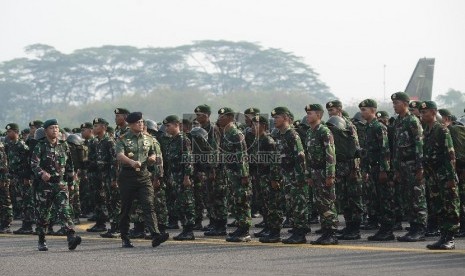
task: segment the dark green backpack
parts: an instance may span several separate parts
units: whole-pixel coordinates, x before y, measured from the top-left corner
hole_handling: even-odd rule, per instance
[[[336,127],[330,126],[330,129],[332,133],[334,138],[336,157],[336,161],[345,161],[356,158],[357,152],[356,142],[354,137],[350,135],[350,130],[342,130]]]

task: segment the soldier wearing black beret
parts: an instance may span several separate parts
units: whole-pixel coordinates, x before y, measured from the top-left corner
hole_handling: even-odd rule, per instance
[[[130,113],[128,109],[122,108],[117,108],[114,110],[116,127],[115,130],[115,138],[118,138],[125,134],[128,130],[127,121],[127,117]]]

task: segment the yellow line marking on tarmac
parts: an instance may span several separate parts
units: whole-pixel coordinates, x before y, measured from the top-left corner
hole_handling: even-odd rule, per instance
[[[465,255],[465,250],[461,249],[451,250],[432,250],[417,248],[394,247],[378,246],[343,245],[329,245],[329,246],[305,244],[300,244],[292,245],[280,243],[261,243],[257,241],[253,241],[242,243],[235,243],[227,242],[223,239],[207,238],[202,238],[196,237],[196,240],[192,241],[176,241],[170,240],[165,243],[170,244],[182,244],[186,245],[191,244],[217,245],[238,246],[250,246],[273,247],[301,248],[310,249],[328,249],[343,250],[366,251],[393,252],[429,253],[438,253],[440,254],[447,253]],[[86,240],[112,241],[119,242],[119,239],[102,238],[97,236],[82,236],[84,242]],[[27,235],[0,234],[0,237],[14,238]],[[67,237],[59,236],[47,236],[47,239],[64,239]],[[150,243],[150,240],[138,239],[133,239],[133,241]]]

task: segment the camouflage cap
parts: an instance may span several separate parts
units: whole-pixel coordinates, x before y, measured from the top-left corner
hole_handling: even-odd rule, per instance
[[[263,124],[267,125],[268,124],[268,120],[264,116],[257,114],[251,118],[252,122]]]
[[[114,111],[115,114],[126,114],[126,115],[130,114],[130,111],[128,109],[122,108],[116,108]]]
[[[196,113],[204,113],[210,115],[211,115],[211,110],[210,106],[206,105],[207,104],[203,104],[198,106],[197,106],[194,111]]]
[[[93,124],[90,122],[84,122],[86,123],[82,123],[80,127],[81,129],[81,130],[86,128],[91,129],[93,128]]]
[[[163,124],[173,123],[177,123],[181,122],[180,118],[176,115],[169,115],[171,116],[167,116],[163,121]]]
[[[6,125],[5,129],[8,130],[12,130],[19,131],[19,127],[18,124],[14,123],[10,123]]]
[[[29,127],[35,126],[34,127],[38,128],[43,126],[43,122],[40,120],[36,120],[29,122]]]
[[[226,107],[224,107],[218,110],[218,114],[221,115],[232,113],[234,113],[234,110],[232,108]]]
[[[271,112],[271,116],[280,115],[286,115],[290,116],[291,112],[290,111],[287,107],[278,107],[274,108]]]
[[[93,123],[92,121],[93,125],[99,124],[102,124],[108,126],[109,122],[102,118],[94,118]]]
[[[391,95],[391,99],[392,101],[397,100],[403,101],[408,103],[410,100],[409,96],[404,92],[396,92]]]
[[[371,99],[367,99],[363,100],[363,101],[359,103],[359,108],[365,107],[372,108],[377,108],[377,102],[375,100]]]
[[[321,106],[323,105],[317,104],[309,104],[305,106],[305,111],[324,111],[323,107]]]
[[[439,109],[438,111],[441,116],[444,117],[452,117],[452,113],[447,109]]]
[[[342,102],[338,100],[333,100],[326,103],[326,109],[332,108],[334,107],[338,108],[342,108]]]
[[[249,115],[255,115],[260,113],[260,109],[253,107],[251,107],[247,109],[244,112],[244,114]]]
[[[422,102],[420,101],[410,101],[409,104],[409,108],[413,109],[414,108],[418,109],[420,105]]]
[[[384,118],[389,119],[389,115],[388,112],[384,111],[379,111],[376,113],[376,117],[379,118]]]
[[[58,121],[55,119],[49,119],[45,121],[43,125],[43,128],[46,129],[50,126],[54,125],[58,125]]]
[[[424,101],[420,104],[419,109],[420,110],[435,109],[436,111],[437,107],[437,106],[435,102],[433,101]]]
[[[143,116],[141,112],[132,112],[131,114],[130,112],[126,118],[126,122],[129,123],[135,123],[141,120]]]

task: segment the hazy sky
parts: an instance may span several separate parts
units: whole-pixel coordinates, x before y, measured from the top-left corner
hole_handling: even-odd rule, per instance
[[[365,0],[351,1],[347,0],[331,1],[289,0],[285,1],[271,0],[168,0],[164,1],[134,0],[0,0],[0,61],[24,56],[24,46],[36,43],[48,44],[62,52],[69,53],[76,49],[106,45],[129,45],[139,47],[165,47],[182,45],[198,40],[224,40],[257,42],[266,47],[280,48],[303,57],[320,75],[321,80],[327,83],[334,94],[346,101],[355,102],[368,97],[383,99],[383,68],[386,64],[386,96],[405,88],[418,59],[424,57],[435,57],[436,61],[433,96],[445,93],[450,87],[465,92],[465,0]]]

